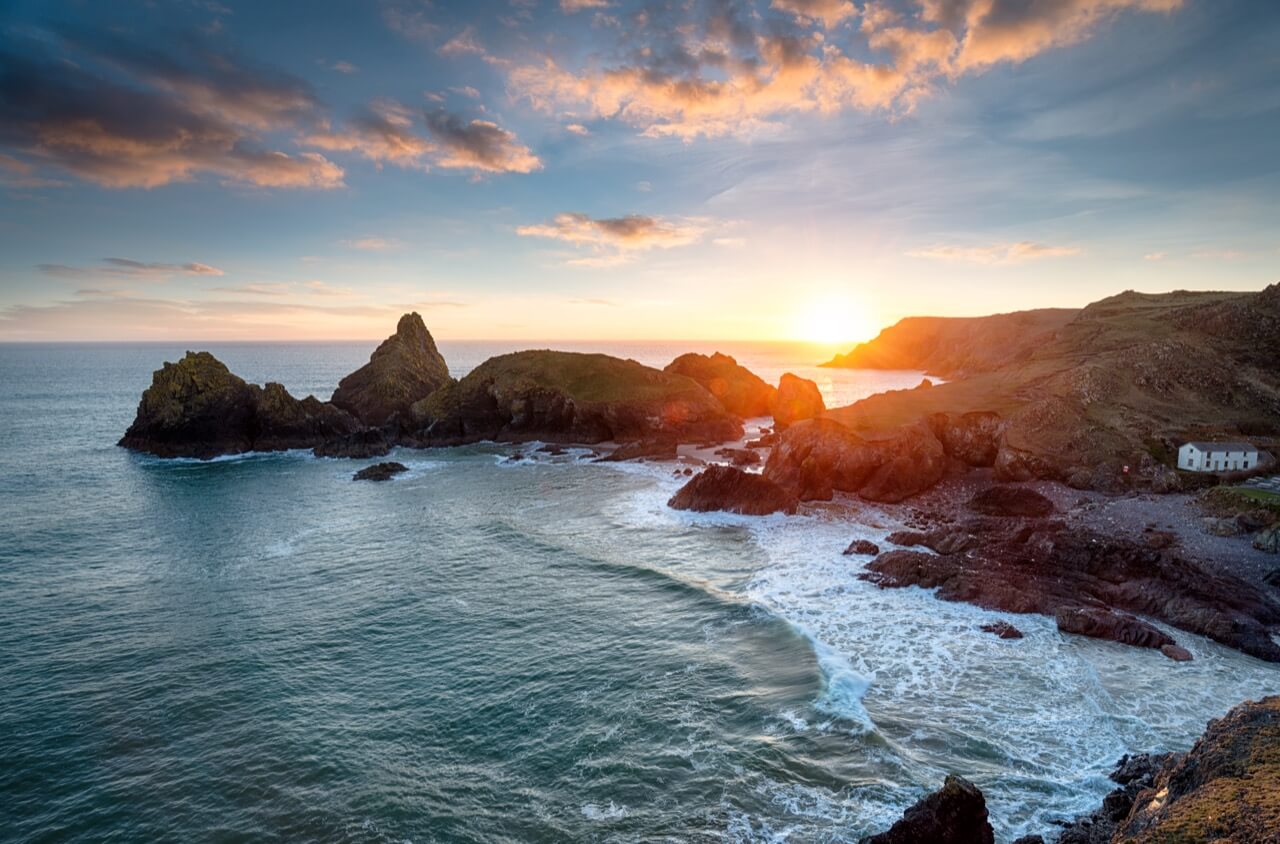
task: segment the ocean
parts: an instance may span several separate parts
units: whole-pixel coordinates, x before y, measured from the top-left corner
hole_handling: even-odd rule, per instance
[[[0,345],[0,669],[0,839],[8,841],[851,842],[886,827],[949,772],[965,775],[985,791],[1001,843],[1095,807],[1110,785],[1104,775],[1124,752],[1185,748],[1233,704],[1280,688],[1280,670],[1191,635],[1177,634],[1196,660],[1176,665],[1158,653],[1058,633],[1049,618],[1017,617],[1026,639],[1009,643],[977,629],[1000,615],[936,600],[924,589],[880,590],[856,578],[862,564],[840,553],[856,537],[880,541],[897,526],[893,512],[867,504],[819,505],[801,516],[756,518],[673,512],[664,503],[682,483],[662,464],[603,464],[496,445],[392,453],[411,470],[388,484],[352,483],[352,472],[373,461],[319,460],[302,451],[202,461],[165,461],[116,448],[154,369],[182,355],[184,344]],[[830,351],[788,344],[518,344],[591,348],[662,366],[681,351],[724,349],[771,381],[786,370],[817,379],[830,405],[918,383],[922,373],[817,370]],[[374,344],[211,344],[204,344],[242,377],[328,398],[339,378],[365,361]],[[513,344],[440,343],[456,376]]]

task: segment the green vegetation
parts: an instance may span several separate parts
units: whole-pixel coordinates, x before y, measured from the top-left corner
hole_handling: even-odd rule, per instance
[[[1258,489],[1235,486],[1220,486],[1212,489],[1204,494],[1204,500],[1211,511],[1222,514],[1231,514],[1242,509],[1265,510],[1280,515],[1280,494]]]
[[[626,360],[600,354],[537,350],[504,355],[488,360],[464,379],[463,383],[489,380],[516,388],[539,387],[562,392],[576,401],[585,403],[635,401],[641,402],[670,400],[682,398],[700,400],[705,397],[703,388],[691,379],[647,367],[633,360]]]

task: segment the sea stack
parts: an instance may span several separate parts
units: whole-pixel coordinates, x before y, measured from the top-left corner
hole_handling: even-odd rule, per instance
[[[401,317],[395,333],[381,344],[371,355],[369,363],[342,379],[331,399],[332,404],[350,413],[367,426],[382,427],[397,417],[408,418],[410,406],[451,381],[447,365],[419,314],[412,312]]]

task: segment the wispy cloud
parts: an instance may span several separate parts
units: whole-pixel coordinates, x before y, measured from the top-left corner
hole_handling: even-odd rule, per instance
[[[468,26],[451,38],[438,49],[441,54],[447,56],[474,55],[486,56],[486,51],[478,39],[474,27]]]
[[[1075,256],[1083,253],[1080,248],[1071,246],[1055,246],[1029,241],[979,246],[968,246],[940,244],[907,252],[907,256],[942,261],[993,265],[1018,263],[1034,260]]]
[[[359,69],[357,66],[350,62],[346,61],[337,61],[331,66],[333,70],[348,75],[357,73]]]
[[[72,266],[61,264],[38,264],[37,270],[52,277],[71,279],[81,279],[91,277],[106,277],[125,278],[144,281],[164,281],[176,275],[199,276],[224,276],[223,270],[201,262],[173,263],[149,263],[126,258],[111,257],[103,259],[102,264],[91,266]]]
[[[371,236],[354,239],[341,241],[341,245],[355,249],[367,251],[382,251],[392,249],[401,245],[400,241],[395,239]]]
[[[480,120],[467,121],[440,108],[427,114],[426,119],[427,128],[440,148],[440,154],[435,161],[438,166],[446,168],[468,169],[496,173],[506,172],[529,173],[542,168],[542,161],[526,146],[520,144],[513,133],[490,121]]]
[[[701,239],[707,228],[704,221],[672,219],[635,214],[612,218],[593,218],[583,213],[561,213],[548,223],[522,226],[516,229],[519,236],[554,239],[580,247],[589,247],[599,254],[571,259],[567,263],[574,266],[595,267],[615,266],[631,261],[637,253],[656,248],[665,249],[692,244]]]

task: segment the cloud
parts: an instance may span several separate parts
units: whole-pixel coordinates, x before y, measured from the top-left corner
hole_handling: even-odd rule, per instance
[[[656,248],[665,249],[692,244],[700,240],[706,231],[705,222],[696,220],[678,220],[634,214],[613,218],[593,218],[583,213],[560,213],[549,223],[523,226],[516,228],[519,236],[554,239],[579,247],[588,247],[600,254],[592,256],[575,258],[568,261],[569,265],[595,267],[615,266],[631,261],[636,253]]]
[[[590,130],[584,125],[577,123],[570,123],[565,125],[565,130],[570,133],[581,136],[587,136],[591,134]]]
[[[1163,251],[1150,252],[1143,256],[1145,261],[1161,261],[1168,257],[1168,253]]]
[[[435,164],[445,168],[472,169],[487,172],[505,172],[528,173],[542,169],[542,162],[529,148],[519,143],[514,134],[489,121],[477,120],[466,121],[441,109],[426,114],[426,126],[441,148]]]
[[[560,0],[559,4],[562,11],[568,14],[586,10],[601,9],[609,8],[612,4],[609,0]]]
[[[907,256],[951,262],[972,263],[988,265],[1013,264],[1033,260],[1060,257],[1067,257],[1083,254],[1079,247],[1054,246],[1028,241],[980,246],[937,245],[907,252]]]
[[[339,130],[324,129],[304,134],[297,139],[299,144],[333,152],[355,152],[379,165],[390,163],[401,167],[425,169],[427,157],[436,147],[413,131],[414,121],[413,113],[400,103],[387,99],[377,99]]]
[[[430,0],[384,0],[382,7],[383,22],[392,30],[408,38],[415,40],[423,40],[433,37],[440,27],[430,20],[429,12],[431,8]]]
[[[32,189],[50,187],[64,187],[68,183],[58,180],[46,178],[37,174],[35,166],[28,162],[0,153],[0,186],[11,188],[26,189]]]
[[[772,7],[792,14],[805,21],[812,20],[820,21],[826,28],[833,28],[843,21],[856,15],[858,10],[850,0],[772,0]]]
[[[486,55],[486,51],[477,38],[474,27],[468,26],[440,47],[438,52],[447,56],[474,55]]]
[[[223,270],[201,262],[173,263],[149,263],[126,258],[111,257],[103,259],[100,265],[87,267],[58,264],[40,264],[36,266],[40,272],[53,277],[69,279],[80,279],[90,277],[107,277],[126,278],[145,281],[165,281],[174,275],[205,276],[221,277],[225,274]]]
[[[333,70],[348,75],[357,73],[359,69],[357,66],[350,62],[346,61],[337,61],[331,66]]]
[[[771,0],[764,11],[755,3],[708,3],[702,16],[640,12],[619,35],[616,51],[595,54],[579,63],[548,55],[512,64],[507,71],[508,93],[541,110],[580,121],[584,117],[619,120],[652,137],[673,136],[689,141],[701,136],[739,135],[772,127],[789,115],[803,113],[831,114],[851,110],[909,113],[919,101],[965,73],[978,73],[998,62],[1020,62],[1044,51],[1085,39],[1111,17],[1125,11],[1172,12],[1185,0],[915,0],[916,12],[906,16],[884,2],[866,1],[859,28],[839,26],[857,16],[857,5],[849,0]]]
[[[401,244],[397,240],[378,237],[365,237],[357,239],[341,241],[341,244],[350,248],[369,251],[380,251],[395,248]]]
[[[331,188],[343,186],[343,170],[317,153],[294,154],[263,148],[256,139],[260,130],[284,127],[313,114],[316,104],[305,85],[288,77],[245,70],[229,57],[191,48],[180,60],[113,40],[89,44],[70,38],[61,43],[78,61],[36,59],[10,52],[0,52],[0,145],[40,163],[58,167],[99,185],[116,188],[151,188],[212,173],[227,183],[264,187]],[[123,80],[108,78],[108,70]]]

